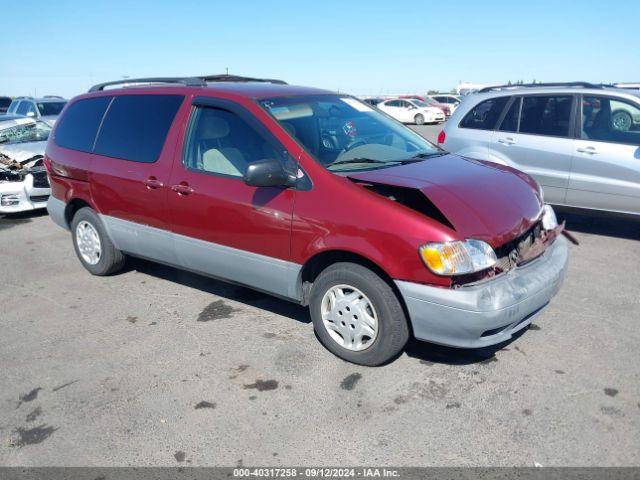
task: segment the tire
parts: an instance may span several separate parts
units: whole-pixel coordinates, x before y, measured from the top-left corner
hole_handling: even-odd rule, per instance
[[[630,130],[632,126],[633,122],[632,116],[627,112],[623,110],[619,110],[614,112],[611,119],[612,126],[614,130],[621,131],[625,132]]]
[[[107,234],[105,229],[100,219],[93,209],[85,207],[77,211],[74,216],[71,223],[71,227],[73,243],[76,254],[84,267],[92,274],[98,276],[104,276],[112,274],[122,269],[125,263],[125,255],[117,249],[115,247]],[[87,254],[87,250],[81,251],[80,243],[86,246],[86,241],[81,238],[83,233],[88,236],[84,238],[93,238],[97,237],[99,241],[99,254],[93,258],[86,258],[94,256]],[[97,260],[94,264],[90,260]]]
[[[376,366],[386,363],[400,353],[409,338],[409,329],[404,311],[398,298],[390,286],[374,272],[358,264],[345,262],[333,264],[322,271],[313,284],[310,296],[309,306],[315,332],[323,345],[338,357],[356,364],[368,366]],[[363,304],[372,306],[368,310],[377,320],[374,338],[363,336],[359,345],[354,341],[350,348],[344,346],[344,336],[334,329],[339,327],[349,335],[351,331],[357,336],[361,331],[357,326],[354,331],[352,321],[358,326],[357,313],[361,313]],[[331,292],[340,289],[348,294],[340,299],[363,297],[354,303],[342,304],[343,300],[335,300],[335,308],[331,310],[330,318],[340,318],[341,322],[334,322],[329,319],[325,321],[323,315],[331,304]],[[353,307],[348,313],[348,305]],[[324,325],[331,324],[333,329]],[[338,308],[342,316],[338,317]]]
[[[425,123],[425,119],[423,115],[422,114],[418,114],[414,116],[414,121],[416,125],[422,125]]]

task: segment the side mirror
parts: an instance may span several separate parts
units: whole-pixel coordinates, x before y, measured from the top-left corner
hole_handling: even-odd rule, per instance
[[[244,181],[247,185],[257,187],[288,187],[293,185],[294,181],[292,177],[288,175],[283,166],[277,159],[266,159],[253,162],[248,165],[247,170],[244,176]]]
[[[26,116],[29,117],[35,117],[35,113],[32,111],[30,111],[26,113]]]

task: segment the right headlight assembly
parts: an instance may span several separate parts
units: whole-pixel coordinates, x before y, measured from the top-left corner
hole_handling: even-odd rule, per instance
[[[435,274],[448,276],[472,273],[484,270],[493,267],[497,262],[497,257],[492,247],[485,242],[479,240],[469,239],[465,241],[456,241],[440,243],[428,243],[420,247],[419,251],[420,256],[427,267]]]

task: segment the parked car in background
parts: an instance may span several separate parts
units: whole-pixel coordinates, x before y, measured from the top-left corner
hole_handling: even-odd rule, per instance
[[[461,98],[459,95],[449,94],[435,94],[428,97],[441,104],[446,104],[449,108],[451,115],[457,107],[461,102]]]
[[[46,143],[51,127],[42,121],[9,115],[0,117],[0,214],[14,213],[24,211],[45,208],[50,194],[50,188],[43,159]]]
[[[93,87],[90,92],[71,101],[48,142],[45,161],[53,187],[48,209],[53,221],[71,231],[74,248],[82,265],[93,275],[108,275],[121,269],[128,254],[246,285],[308,306],[318,338],[335,355],[360,365],[379,365],[397,356],[412,333],[418,339],[469,348],[498,344],[525,328],[558,291],[566,269],[568,251],[552,209],[542,203],[538,186],[529,176],[510,168],[469,160],[444,152],[408,128],[354,97],[317,89],[254,81],[212,82],[188,78],[156,80],[146,87],[114,89],[118,82]]]
[[[403,99],[400,98],[383,101],[376,106],[378,108],[402,123],[412,123],[420,125],[427,123],[440,123],[445,121],[446,117],[440,108],[434,107],[417,99]]]
[[[361,99],[363,100],[362,101],[372,106],[376,106],[380,103],[384,101],[385,99],[381,97],[365,97]]]
[[[467,100],[460,106],[438,137],[438,144],[449,151],[468,157],[495,162],[517,168],[533,176],[543,187],[546,201],[553,204],[589,209],[640,215],[640,92],[578,82],[567,84],[540,84],[486,88]]]
[[[12,101],[12,97],[0,96],[0,114],[2,114],[6,113]]]
[[[68,101],[60,96],[46,96],[41,98],[25,97],[18,97],[13,100],[7,112],[10,113],[29,117],[43,121],[52,126]]]
[[[404,95],[397,97],[399,98],[413,100],[417,100],[431,107],[434,107],[439,109],[444,113],[445,117],[450,116],[452,112],[448,104],[441,103],[436,101],[428,96],[412,95]]]

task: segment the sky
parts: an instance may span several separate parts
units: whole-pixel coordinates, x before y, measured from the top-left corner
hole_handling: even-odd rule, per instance
[[[356,0],[240,0],[178,1],[118,0],[100,1],[0,0],[0,11],[11,26],[3,31],[3,54],[0,58],[0,95],[59,95],[70,97],[84,92],[93,84],[117,79],[153,76],[188,76],[223,73],[284,79],[288,83],[326,88],[354,94],[423,93],[429,90],[449,91],[460,81],[483,83],[505,83],[510,80],[543,81],[640,82],[640,50],[637,36],[640,1],[536,0],[460,0],[456,1]]]

